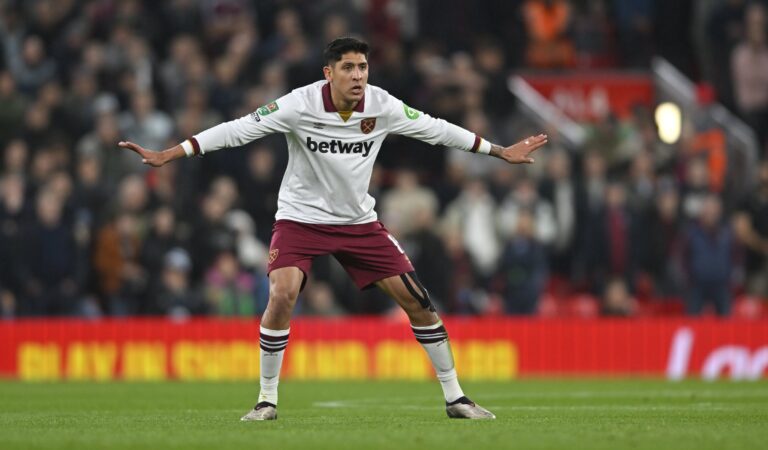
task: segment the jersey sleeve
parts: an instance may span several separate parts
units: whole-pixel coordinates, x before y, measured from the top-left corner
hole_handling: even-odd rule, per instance
[[[203,154],[224,148],[240,146],[270,134],[290,132],[297,125],[303,104],[297,94],[290,93],[278,99],[259,108],[255,111],[243,117],[227,122],[222,123],[195,135],[194,138],[199,146],[199,153]]]
[[[427,114],[409,107],[401,100],[390,95],[388,113],[389,133],[407,136],[434,145],[442,145],[467,151],[476,151],[480,144],[481,139],[473,133],[463,128],[448,122],[442,119],[434,118]]]

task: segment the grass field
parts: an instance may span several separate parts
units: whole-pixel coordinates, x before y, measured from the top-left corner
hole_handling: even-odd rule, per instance
[[[0,381],[0,448],[5,449],[310,449],[484,449],[503,448],[526,449],[763,449],[768,441],[768,383],[719,383],[610,380],[527,380],[510,383],[464,384],[468,395],[497,414],[497,421],[460,421],[446,419],[437,383],[283,382],[278,422],[242,423],[238,418],[251,407],[258,389],[254,383],[167,383],[145,384],[112,383],[98,384],[78,383],[28,384]]]

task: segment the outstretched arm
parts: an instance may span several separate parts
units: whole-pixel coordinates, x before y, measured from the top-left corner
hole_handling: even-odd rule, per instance
[[[255,111],[238,119],[222,123],[199,133],[178,145],[162,151],[153,151],[131,142],[121,141],[118,146],[131,150],[140,155],[143,163],[155,167],[159,167],[171,161],[187,156],[203,155],[220,149],[241,146],[269,134],[278,133],[288,133],[295,126],[303,106],[299,98],[291,93],[284,96],[259,108]]]
[[[154,167],[160,167],[169,162],[186,156],[185,150],[183,149],[182,145],[177,145],[171,148],[161,151],[156,151],[144,148],[139,145],[129,141],[122,141],[117,144],[123,148],[131,150],[140,155],[144,164]]]
[[[544,134],[528,137],[513,145],[506,147],[493,144],[465,129],[441,119],[434,118],[410,107],[394,97],[390,97],[389,125],[391,133],[411,137],[434,145],[439,144],[474,153],[490,154],[512,164],[529,164],[535,162],[529,155],[534,151],[547,143],[548,137]]]

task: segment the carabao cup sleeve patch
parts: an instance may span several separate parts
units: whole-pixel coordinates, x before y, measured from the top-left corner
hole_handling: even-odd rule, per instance
[[[258,108],[256,112],[260,115],[262,116],[266,116],[270,114],[279,110],[279,106],[276,101],[272,102]]]

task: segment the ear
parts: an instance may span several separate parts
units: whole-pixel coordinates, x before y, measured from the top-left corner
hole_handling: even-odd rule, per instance
[[[331,71],[331,67],[329,66],[324,66],[323,69],[324,76],[327,81],[332,81]]]

